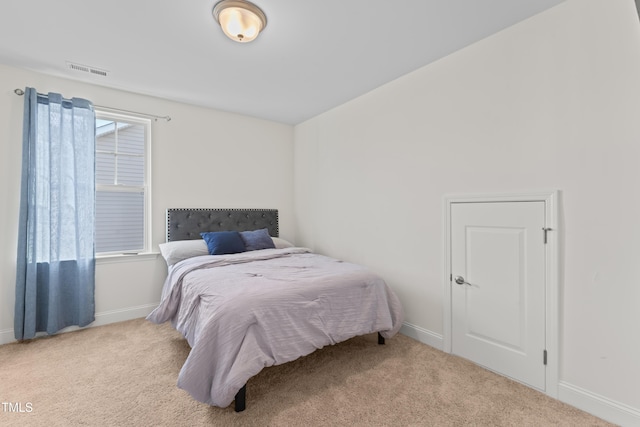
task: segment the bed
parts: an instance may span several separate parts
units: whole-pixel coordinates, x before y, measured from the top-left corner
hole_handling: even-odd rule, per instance
[[[247,381],[266,367],[285,363],[309,354],[318,349],[361,335],[378,332],[379,344],[397,333],[403,321],[403,311],[398,299],[382,278],[362,266],[316,254],[306,248],[297,247],[279,238],[278,211],[273,209],[168,209],[167,214],[167,242],[159,246],[168,266],[168,274],[162,292],[161,303],[146,319],[158,324],[169,321],[186,339],[192,348],[178,376],[178,385],[198,401],[214,406],[227,407],[234,401],[237,413],[245,409]],[[237,236],[245,245],[241,248],[227,244],[227,239],[237,245]]]

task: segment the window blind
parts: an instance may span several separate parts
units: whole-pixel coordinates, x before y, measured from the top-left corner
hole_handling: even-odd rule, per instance
[[[145,194],[147,190],[145,177],[146,133],[145,125],[123,121],[112,121],[101,119],[96,122],[96,234],[95,239],[96,253],[106,253],[139,252],[145,250]]]

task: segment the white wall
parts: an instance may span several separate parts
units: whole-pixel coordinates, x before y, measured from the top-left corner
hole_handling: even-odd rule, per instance
[[[98,105],[171,116],[171,122],[160,120],[152,124],[152,222],[154,247],[165,239],[165,210],[170,207],[275,208],[279,209],[281,237],[294,241],[292,189],[293,171],[293,130],[291,126],[183,104],[53,77],[0,65],[0,79],[4,88],[0,96],[0,133],[0,271],[0,343],[13,340],[14,293],[21,164],[23,107],[24,99],[12,93],[15,88],[34,87],[40,92],[58,92],[67,97],[84,97]],[[160,256],[142,260],[128,259],[123,262],[98,262],[96,270],[96,324],[144,316],[157,305],[166,272],[164,260]]]
[[[399,295],[406,309],[406,321],[437,343],[443,332],[443,196],[447,194],[559,189],[561,193],[560,398],[620,423],[640,422],[640,334],[640,167],[640,28],[633,0],[571,0],[295,127],[294,198],[298,243],[331,255],[366,264],[384,276]]]

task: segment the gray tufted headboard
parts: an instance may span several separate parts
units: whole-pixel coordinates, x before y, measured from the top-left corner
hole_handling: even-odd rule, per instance
[[[243,209],[169,208],[167,212],[167,242],[181,240],[201,239],[200,232],[219,231],[247,231],[265,228],[269,229],[269,234],[273,237],[279,237],[278,210],[274,209]]]

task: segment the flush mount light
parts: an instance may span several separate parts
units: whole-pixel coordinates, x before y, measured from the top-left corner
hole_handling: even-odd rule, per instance
[[[262,10],[254,4],[244,0],[222,0],[215,5],[213,9],[213,16],[220,25],[224,33],[230,38],[235,41],[245,43],[254,40],[265,27],[267,23],[266,16]]]

